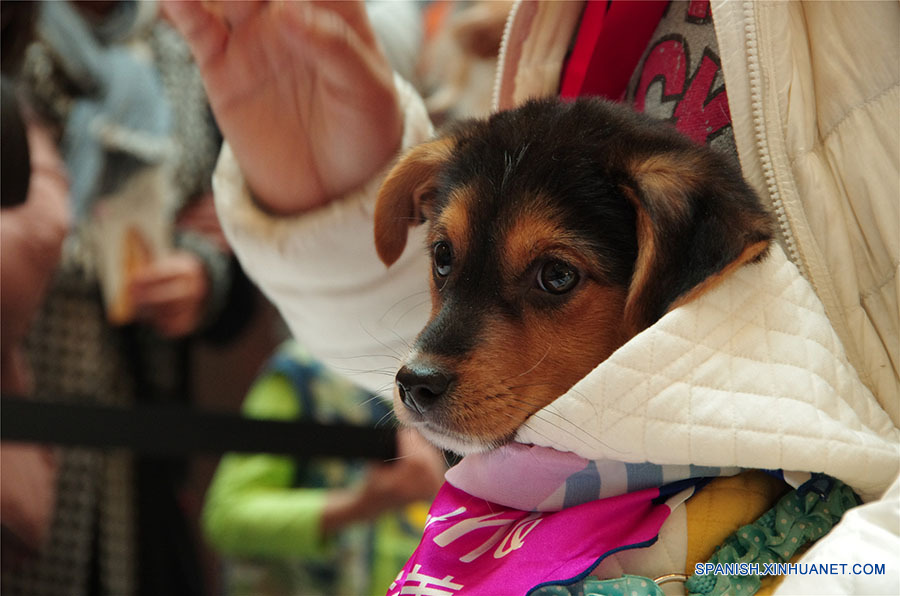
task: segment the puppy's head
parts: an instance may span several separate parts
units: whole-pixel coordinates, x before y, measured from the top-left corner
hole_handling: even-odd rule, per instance
[[[412,149],[394,167],[381,189],[375,212],[375,238],[379,257],[390,266],[404,250],[409,226],[427,222],[432,304],[431,316],[396,377],[395,408],[401,420],[414,426],[437,445],[463,454],[486,450],[510,441],[526,419],[562,394],[628,339],[660,318],[666,311],[700,293],[737,266],[762,257],[771,241],[770,218],[735,166],[703,147],[698,147],[668,127],[613,103],[583,99],[570,104],[546,99],[483,120],[460,123],[435,140]]]

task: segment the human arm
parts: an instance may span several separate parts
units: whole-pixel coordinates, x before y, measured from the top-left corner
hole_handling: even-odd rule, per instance
[[[319,536],[318,525],[320,516],[325,504],[327,490],[322,488],[294,489],[296,464],[293,458],[266,454],[226,454],[221,461],[207,493],[202,515],[203,528],[208,541],[223,554],[246,556],[314,556],[325,547]],[[250,417],[293,421],[299,414],[299,406],[290,382],[281,375],[269,375],[256,382],[244,404],[244,413]]]
[[[375,195],[382,179],[379,175],[361,188],[318,209],[298,216],[278,216],[265,212],[254,201],[229,146],[224,147],[213,181],[218,213],[226,234],[247,275],[279,309],[294,336],[324,363],[372,392],[388,390],[400,356],[408,349],[409,342],[423,328],[428,308],[427,284],[428,264],[421,227],[413,229],[406,253],[388,269],[377,259],[374,245],[373,218]],[[409,84],[397,77],[398,96],[405,115],[402,148],[410,147],[429,138],[433,130],[421,100]]]
[[[27,553],[38,552],[45,544],[50,532],[56,498],[56,481],[58,466],[55,452],[49,447],[41,445],[15,442],[3,442],[0,448],[0,468],[2,475],[0,486],[0,517],[4,530],[8,530],[16,539],[14,544],[23,548]],[[15,549],[14,552],[4,552],[4,556],[24,554]]]
[[[350,153],[342,155],[343,168],[335,175],[342,188],[330,190],[329,203],[296,216],[281,216],[286,210],[273,206],[248,172],[253,166],[241,157],[240,145],[248,139],[236,137],[225,123],[226,115],[216,112],[227,141],[213,179],[217,208],[226,235],[247,274],[280,310],[297,338],[333,369],[349,373],[351,379],[371,390],[383,389],[388,380],[383,371],[396,366],[397,357],[424,324],[424,312],[406,313],[422,303],[427,279],[423,252],[413,249],[388,271],[375,257],[372,219],[374,196],[398,144],[383,134],[377,142],[391,144],[390,154],[363,177],[352,175],[360,164]],[[252,46],[280,47],[278,39],[272,36],[236,38],[216,38],[201,24],[210,18],[214,30],[217,17],[196,7],[172,3],[166,6],[171,18],[191,42],[201,67],[214,110],[230,90],[219,88],[209,68],[203,68],[204,44],[234,43],[236,48]],[[338,131],[329,132],[279,124],[277,134],[260,134],[249,148],[271,160],[278,161],[284,137],[308,137],[309,147],[327,154],[334,137],[351,136],[355,151],[364,149],[371,137],[350,120],[342,119]],[[391,81],[392,95],[403,118],[399,148],[406,148],[429,138],[432,125],[414,89],[397,76]],[[290,162],[291,173],[299,175],[292,187],[309,191],[319,173],[308,170],[302,160]],[[264,119],[294,105],[272,96],[270,109],[262,109],[258,115]],[[350,63],[347,76],[366,79],[367,69]],[[310,62],[310,55],[303,55],[295,62],[314,68],[332,68],[329,64]],[[367,97],[367,83],[356,83],[350,94],[356,97]],[[258,118],[236,119],[234,124],[252,127]],[[381,107],[365,118],[383,120],[386,112]],[[344,52],[341,58],[352,63],[358,59]],[[337,7],[338,3],[326,3],[318,9]],[[296,73],[286,70],[286,80]],[[240,79],[240,65],[233,65]],[[277,166],[270,173],[276,179]],[[288,56],[296,48],[284,50]]]
[[[398,457],[390,462],[374,464],[367,470],[365,478],[359,485],[340,491],[332,491],[321,514],[320,529],[324,535],[329,535],[350,524],[373,519],[382,514],[418,501],[431,502],[441,485],[446,465],[441,454],[412,429],[401,429],[398,434]]]
[[[268,455],[227,455],[222,461],[208,492],[203,513],[204,530],[211,543],[226,554],[251,556],[313,556],[327,552],[329,536],[354,523],[372,521],[381,515],[416,501],[431,499],[442,481],[444,465],[441,455],[411,431],[403,431],[399,438],[398,459],[393,462],[370,465],[362,478],[347,476],[347,483],[324,487],[304,487],[305,478],[296,478],[297,464],[292,458]],[[255,384],[244,405],[244,413],[255,418],[291,420],[300,416],[300,403],[308,403],[295,395],[296,388],[282,374],[268,374]],[[310,381],[326,400],[332,391],[347,387],[356,395],[358,391],[345,381],[325,376]],[[333,481],[340,476],[335,468],[328,475]],[[351,406],[355,416],[364,411],[358,406]],[[325,409],[336,407],[322,403]]]
[[[49,132],[32,120],[26,123],[31,170],[25,202],[12,207],[4,207],[0,216],[0,285],[3,289],[0,306],[0,386],[4,393],[22,396],[32,391],[30,371],[22,348],[23,340],[42,300],[60,256],[62,243],[69,226],[69,212],[67,204],[68,180],[59,156]],[[43,547],[50,530],[56,496],[57,461],[53,449],[42,445],[4,442],[0,448],[0,517],[3,527],[4,564],[20,555],[19,546],[29,554]]]
[[[3,208],[0,217],[0,255],[0,275],[4,289],[1,303],[3,324],[0,328],[0,338],[3,352],[8,353],[19,348],[41,303],[44,294],[60,259],[63,241],[69,228],[70,216],[68,201],[69,182],[62,161],[48,130],[34,122],[27,122],[27,133],[31,164],[31,174],[26,202],[14,207]]]

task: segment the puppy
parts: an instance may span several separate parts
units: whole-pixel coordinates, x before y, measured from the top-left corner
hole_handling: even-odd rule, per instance
[[[432,306],[430,318],[396,376],[395,407],[398,417],[438,446],[464,455],[488,450],[510,442],[526,419],[562,394],[628,340],[675,307],[701,294],[738,266],[763,258],[772,239],[771,218],[734,163],[704,147],[695,145],[670,127],[622,106],[591,98],[568,103],[550,99],[533,101],[517,109],[454,125],[435,140],[409,150],[390,172],[380,192],[375,210],[375,242],[380,259],[389,266],[399,258],[406,244],[409,226],[427,222]]]

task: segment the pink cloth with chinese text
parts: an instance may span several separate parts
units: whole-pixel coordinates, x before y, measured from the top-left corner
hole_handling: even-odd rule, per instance
[[[688,497],[697,481],[687,480],[662,489],[652,488],[593,501],[554,512],[537,512],[508,508],[471,495],[446,482],[432,505],[421,543],[388,591],[388,596],[411,594],[428,594],[434,596],[455,596],[461,594],[524,594],[545,583],[565,583],[585,577],[606,555],[619,550],[648,546],[656,540],[660,528],[674,506]]]

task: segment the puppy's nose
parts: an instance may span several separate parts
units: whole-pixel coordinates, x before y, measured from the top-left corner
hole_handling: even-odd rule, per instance
[[[401,367],[396,376],[396,381],[402,403],[409,409],[419,414],[423,414],[427,411],[445,394],[453,381],[452,377],[441,370],[426,366],[406,365]]]

